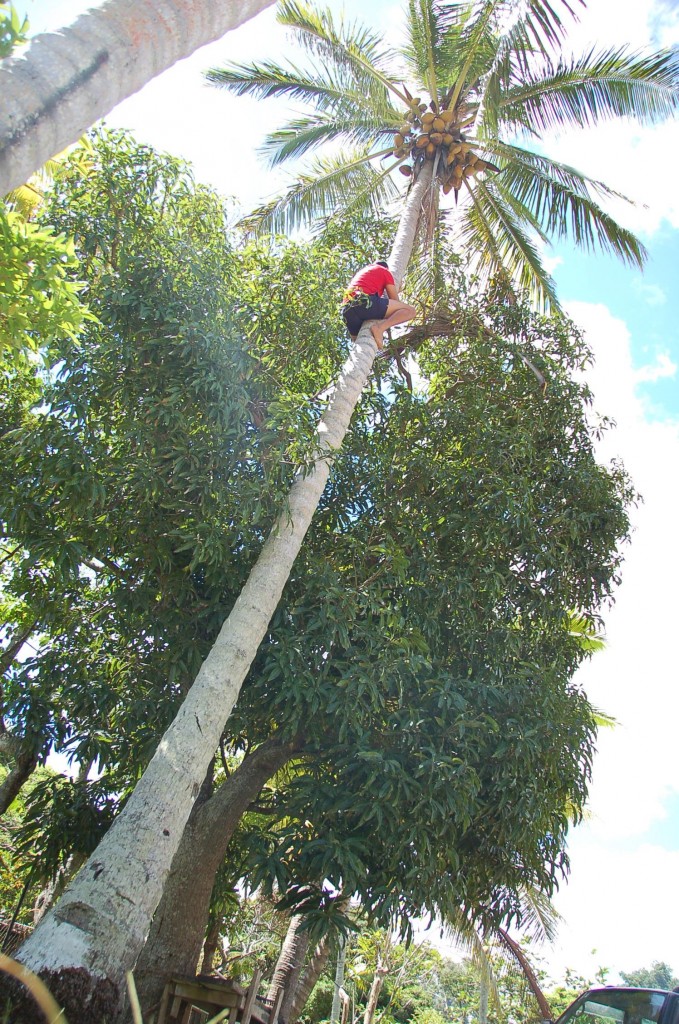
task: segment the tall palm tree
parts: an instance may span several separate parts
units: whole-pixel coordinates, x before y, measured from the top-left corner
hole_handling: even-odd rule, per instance
[[[569,225],[580,244],[598,243],[626,258],[641,263],[644,251],[635,238],[614,224],[591,198],[590,190],[611,194],[605,187],[499,137],[504,126],[537,134],[551,124],[587,124],[630,113],[649,124],[673,112],[678,100],[675,59],[667,52],[641,58],[619,51],[552,66],[550,56],[564,34],[558,10],[569,10],[566,0],[489,0],[459,4],[414,0],[410,3],[404,73],[430,96],[425,105],[387,72],[389,55],[369,30],[336,27],[331,15],[288,2],[280,18],[296,26],[301,40],[325,65],[324,72],[266,65],[222,73],[222,81],[237,90],[263,96],[281,93],[317,102],[317,113],[288,124],[270,143],[276,158],[296,155],[326,140],[350,140],[360,147],[356,157],[334,157],[321,166],[321,177],[307,177],[268,213],[273,224],[291,224],[345,207],[365,201],[377,204],[385,193],[396,193],[389,174],[397,165],[411,166],[409,189],[389,262],[397,284],[403,279],[420,226],[432,223],[439,191],[451,188],[470,196],[460,237],[482,266],[496,269],[550,301],[554,293],[530,235],[559,234]],[[185,701],[121,815],[54,910],[47,914],[18,957],[58,985],[61,974],[78,968],[99,991],[121,990],[125,971],[134,966],[191,809],[243,681],[277,605],[376,355],[376,343],[365,326],[351,349],[318,430],[317,460],[298,473],[285,507]],[[381,168],[378,162],[394,150],[394,159]]]
[[[312,58],[306,63],[236,65],[210,70],[205,77],[216,86],[261,98],[283,95],[304,103],[309,110],[266,138],[264,149],[274,165],[334,144],[335,156],[317,158],[284,195],[256,211],[248,220],[260,228],[284,231],[338,212],[345,218],[364,204],[378,212],[400,195],[392,171],[399,169],[411,183],[428,177],[435,185],[428,192],[427,223],[432,226],[438,212],[440,195],[452,192],[460,204],[454,230],[472,270],[486,277],[500,275],[543,305],[556,302],[554,287],[540,257],[539,243],[568,235],[583,248],[598,247],[640,267],[646,254],[638,239],[606,213],[599,201],[619,195],[606,185],[535,150],[544,132],[553,128],[588,127],[627,115],[649,125],[673,114],[679,101],[679,60],[673,50],[643,55],[625,48],[593,50],[568,60],[558,55],[566,31],[557,11],[569,4],[549,5],[541,0],[468,0],[459,4],[434,0],[408,0],[405,45],[395,53],[371,29],[336,22],[329,10],[314,9],[298,0],[284,0],[277,19],[292,30],[300,49]]]
[[[187,0],[179,5],[175,0],[111,0],[84,14],[73,24],[56,33],[37,35],[24,54],[9,58],[0,64],[0,94],[4,98],[0,110],[0,197],[22,185],[29,176],[65,147],[75,142],[92,124],[167,68],[270,6],[274,0]]]

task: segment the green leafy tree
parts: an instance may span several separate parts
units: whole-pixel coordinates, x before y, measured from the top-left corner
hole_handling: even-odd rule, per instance
[[[330,463],[341,445],[372,364],[376,345],[362,332],[318,428],[318,456],[300,472],[290,492],[287,507],[273,529],[231,613],[173,723],[122,814],[97,850],[97,870],[84,869],[64,899],[87,909],[87,919],[107,921],[74,947],[67,905],[62,902],[59,919],[48,915],[22,953],[26,964],[41,970],[94,969],[117,984],[140,948],[183,827],[243,681],[263,639],[328,478]],[[562,25],[555,8],[537,1],[513,21],[501,20],[508,5],[497,1],[476,7],[435,8],[427,4],[411,9],[409,54],[411,69],[425,80],[435,113],[450,110],[458,133],[476,120],[480,146],[495,144],[494,122],[500,121],[503,100],[506,120],[539,132],[547,123],[595,123],[612,115],[631,114],[651,123],[674,110],[677,100],[673,58],[666,53],[644,58],[608,55],[604,62],[622,70],[622,85],[617,74],[587,75],[553,66],[535,87],[529,79],[534,56],[548,64],[548,53],[562,37]],[[516,181],[511,197],[515,220],[536,231],[563,230],[565,215],[573,214],[576,239],[598,241],[624,256],[639,259],[639,245],[598,213],[580,178],[563,169],[551,180],[540,158],[508,154],[506,179]],[[366,110],[355,98],[366,95],[378,101],[368,145],[385,130],[383,115],[394,86],[364,50],[375,50],[377,42],[364,32],[358,48],[339,39],[330,19],[299,8],[301,35],[341,70],[338,84],[346,109]],[[491,231],[481,218],[467,239],[472,252],[485,252],[490,263],[511,275],[528,267],[530,281],[539,280],[542,291],[549,288],[518,227],[494,211]],[[443,139],[419,165],[391,255],[397,281],[404,276],[424,209],[431,208],[438,184],[448,184],[440,172]],[[411,107],[403,90],[404,108],[424,126],[424,113]],[[149,873],[145,850],[154,848],[154,869]],[[118,878],[113,903],[107,875]],[[256,92],[260,87],[257,73],[248,76]],[[492,203],[473,208],[491,213]],[[515,75],[523,87],[511,92]],[[350,130],[366,134],[365,125]]]
[[[637,987],[656,988],[670,990],[679,985],[679,979],[674,973],[670,965],[662,961],[653,961],[650,967],[627,972],[620,971],[621,980],[627,985]]]
[[[423,342],[420,358],[433,380],[430,401],[396,384],[398,401],[391,402],[378,385],[366,392],[355,431],[339,460],[314,530],[228,728],[255,756],[275,730],[289,744],[303,727],[314,771],[294,778],[277,813],[295,824],[251,846],[250,872],[280,877],[297,910],[319,914],[318,881],[326,877],[360,890],[368,910],[389,920],[464,901],[490,915],[513,914],[515,885],[528,871],[551,885],[563,869],[564,800],[583,801],[593,734],[590,707],[569,681],[583,654],[564,611],[574,606],[591,617],[609,593],[619,566],[618,541],[627,532],[625,475],[596,466],[583,403],[588,395],[570,376],[588,355],[569,325],[462,292],[458,306],[452,298],[442,363]],[[339,287],[349,268],[335,248],[291,246],[247,250],[259,288],[240,277],[240,259],[223,244],[223,212],[211,196],[193,192],[183,169],[140,148],[126,153],[119,137],[101,151],[99,170],[75,205],[67,193],[84,185],[78,167],[68,169],[50,216],[75,238],[98,318],[75,347],[64,343],[62,372],[45,382],[43,418],[30,406],[15,437],[23,487],[7,482],[12,535],[34,554],[62,594],[80,587],[81,628],[55,629],[35,672],[73,665],[76,673],[53,672],[69,683],[69,719],[88,723],[73,746],[134,778],[191,681],[190,662],[213,637],[285,495],[295,465],[314,452],[314,415],[340,358],[335,313],[319,300],[329,281],[317,282],[321,252]],[[547,403],[510,339],[515,333],[533,342],[553,390]],[[290,348],[290,333],[316,323],[309,344]],[[128,935],[107,924],[111,960]],[[17,556],[17,598],[30,594],[18,585],[32,560]],[[165,820],[168,833],[182,826],[173,814]],[[271,330],[288,309],[284,332]],[[183,785],[196,765],[183,763]],[[67,897],[57,919],[69,918]]]
[[[28,352],[36,353],[65,335],[75,340],[87,314],[79,295],[83,286],[72,278],[72,270],[77,265],[72,244],[64,235],[26,221],[20,214],[7,209],[0,202],[0,357],[6,360]]]

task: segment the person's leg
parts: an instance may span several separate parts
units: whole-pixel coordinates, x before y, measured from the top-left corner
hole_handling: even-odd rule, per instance
[[[385,319],[377,321],[370,328],[377,345],[378,350],[383,349],[383,336],[385,332],[392,327],[408,322],[413,319],[417,312],[415,307],[399,300],[390,299],[388,305]]]

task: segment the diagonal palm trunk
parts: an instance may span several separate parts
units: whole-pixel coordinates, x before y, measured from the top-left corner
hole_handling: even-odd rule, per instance
[[[24,55],[9,58],[0,64],[0,197],[21,184],[47,160],[78,139],[83,132],[125,98],[142,88],[148,81],[200,47],[215,40],[272,4],[273,0],[109,0],[100,8],[87,12],[59,33],[45,33],[35,38]]]
[[[326,412],[318,426],[319,457],[308,474],[298,474],[290,492],[288,506],[279,517],[243,589],[184,702],[122,813],[58,904],[45,918],[18,954],[21,962],[49,979],[58,998],[60,974],[75,968],[85,969],[94,985],[107,980],[120,988],[125,971],[133,967],[144,941],[172,862],[195,799],[243,681],[267,629],[327,481],[332,461],[344,438],[352,414],[368,378],[377,349],[368,327],[364,327],[352,346]],[[413,185],[393,245],[390,263],[396,281],[403,279],[425,204],[431,201],[432,169],[429,163]]]

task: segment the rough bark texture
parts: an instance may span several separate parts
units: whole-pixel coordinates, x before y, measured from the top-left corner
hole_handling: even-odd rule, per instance
[[[376,967],[363,1018],[364,1024],[372,1024],[375,1014],[379,997],[389,970],[389,963],[380,956],[378,956]]]
[[[203,947],[202,960],[199,970],[199,974],[212,974],[215,968],[214,963],[215,959],[220,942],[220,933],[225,919],[223,915],[218,915],[212,919],[208,927]]]
[[[32,750],[19,750],[15,755],[15,763],[0,786],[0,815],[5,813],[16,797],[24,784],[33,772],[37,764],[37,758]]]
[[[263,786],[293,755],[295,745],[270,739],[255,750],[206,802],[196,806],[187,824],[146,942],[134,971],[136,986],[145,1017],[160,999],[167,979],[174,974],[195,974],[205,935],[215,875],[224,858],[227,846],[245,810],[258,796]],[[122,1020],[128,1020],[123,1009]]]
[[[248,670],[266,632],[327,481],[333,457],[342,442],[371,369],[377,347],[367,324],[362,328],[349,353],[327,409],[318,426],[319,458],[308,472],[298,475],[290,491],[288,504],[279,517],[243,589],[184,702],[126,806],[61,900],[45,917],[17,956],[22,963],[41,974],[84,968],[95,984],[105,978],[123,994],[125,972],[134,965],[145,939],[200,786]],[[428,162],[412,188],[390,258],[395,280],[402,280],[413,245],[423,205],[430,194],[432,170]]]
[[[325,936],[317,946],[295,989],[287,1019],[289,1024],[295,1024],[305,1007],[311,993],[327,964],[330,952],[330,944],[328,936]]]
[[[9,58],[0,64],[0,197],[20,185],[47,160],[78,139],[83,132],[125,98],[142,88],[148,81],[200,47],[215,40],[272,4],[273,0],[109,0],[99,8],[89,11],[58,33],[46,33],[36,37],[22,55]]]
[[[290,1019],[291,1011],[296,991],[309,944],[309,936],[308,931],[302,929],[304,919],[302,915],[291,915],[286,933],[267,994],[268,999],[275,1000],[278,989],[283,989],[284,994],[280,1004],[278,1017],[280,1024],[286,1024]]]

